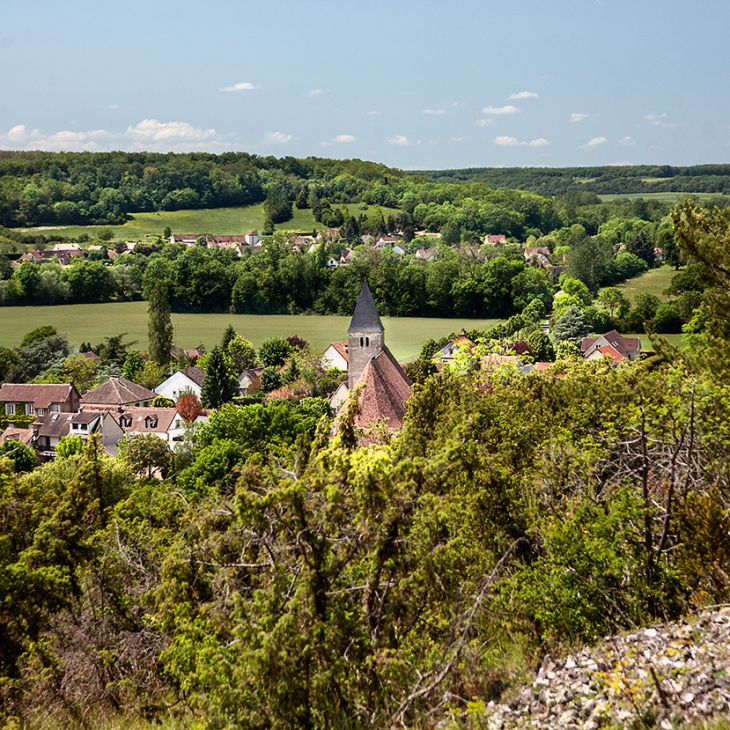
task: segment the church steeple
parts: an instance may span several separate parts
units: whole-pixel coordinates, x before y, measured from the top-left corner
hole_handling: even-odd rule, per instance
[[[368,362],[382,352],[384,347],[384,328],[378,314],[367,280],[363,283],[348,331],[348,387],[351,391],[357,384]]]

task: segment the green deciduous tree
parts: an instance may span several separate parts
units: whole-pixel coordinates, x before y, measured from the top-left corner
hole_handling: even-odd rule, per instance
[[[206,374],[203,382],[201,394],[201,402],[204,408],[219,408],[239,395],[238,380],[232,375],[227,361],[219,347],[215,347],[210,354],[207,365]]]

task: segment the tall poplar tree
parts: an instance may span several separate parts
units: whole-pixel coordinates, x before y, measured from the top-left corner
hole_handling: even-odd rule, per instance
[[[155,284],[151,292],[148,304],[148,321],[149,355],[153,361],[163,366],[169,364],[171,357],[171,350],[173,342],[173,326],[171,320],[170,309],[166,286],[162,281],[158,280]]]
[[[239,394],[239,385],[237,379],[231,374],[225,357],[219,347],[215,347],[211,353],[208,361],[206,375],[203,381],[201,393],[201,401],[204,408],[218,408],[223,404],[232,400]]]

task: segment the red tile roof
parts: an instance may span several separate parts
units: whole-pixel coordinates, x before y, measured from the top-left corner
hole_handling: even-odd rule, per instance
[[[8,427],[0,435],[0,445],[10,440],[15,440],[27,445],[32,441],[33,435],[32,429],[27,429]]]
[[[373,427],[377,422],[385,421],[389,429],[396,430],[402,428],[405,411],[405,402],[410,395],[411,382],[390,352],[387,347],[376,357],[371,359],[366,366],[358,384],[363,383],[366,385],[359,395],[360,412],[356,419],[356,425],[362,428]]]
[[[641,349],[641,342],[639,337],[624,337],[614,329],[598,337],[584,337],[581,343],[581,351],[584,355],[602,338],[609,344],[613,346],[623,357],[630,357],[631,354],[637,355]]]
[[[347,340],[342,342],[332,343],[330,346],[334,348],[345,360],[345,361],[349,361],[348,354],[348,344]]]

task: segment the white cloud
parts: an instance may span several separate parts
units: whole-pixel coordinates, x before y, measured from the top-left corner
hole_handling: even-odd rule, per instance
[[[423,114],[430,115],[440,115],[445,113],[446,112],[442,109],[438,109],[434,110],[430,109],[425,109],[424,111],[423,109]]]
[[[283,144],[287,143],[293,139],[292,135],[280,132],[267,132],[264,136],[264,143],[271,144]]]
[[[322,147],[323,146],[328,146],[332,144],[350,143],[355,141],[356,137],[352,135],[343,134],[337,136],[331,140],[320,143]]]
[[[324,89],[311,89],[308,94],[311,97],[315,97],[326,93],[330,90]]]
[[[402,135],[395,135],[387,139],[388,142],[395,145],[407,146],[411,143],[407,137]]]
[[[11,128],[7,135],[8,140],[14,142],[23,142],[28,136],[24,125],[16,125],[15,127]]]
[[[549,144],[548,140],[544,138],[535,139],[529,142],[525,141],[519,141],[517,138],[508,136],[499,136],[495,138],[494,143],[500,146],[522,146],[541,147]]]
[[[495,124],[494,120],[488,119],[478,119],[480,120],[476,120],[476,124],[481,127],[490,126]]]
[[[618,162],[608,163],[608,166],[633,166],[634,164],[633,162],[629,161],[616,161]]]
[[[636,144],[635,140],[630,136],[626,136],[619,140],[619,144],[623,145],[624,146],[632,146]]]
[[[237,83],[231,86],[221,88],[220,90],[228,92],[245,91],[256,90],[254,89],[260,88],[249,82],[240,82],[242,83]]]
[[[216,131],[212,129],[204,130],[200,128],[196,128],[185,122],[170,122],[162,123],[155,119],[146,119],[133,127],[129,126],[123,136],[142,142],[185,141],[183,140],[198,141],[207,140],[216,136]]]
[[[455,142],[460,142],[464,141],[464,137],[452,137],[450,140],[450,141]]]
[[[50,134],[45,134],[38,130],[27,131],[24,125],[18,125],[10,130],[4,137],[0,134],[0,142],[5,140],[15,147],[53,151],[98,151],[111,150],[187,151],[196,150],[219,151],[231,148],[230,144],[223,143],[214,129],[197,128],[185,122],[160,122],[154,119],[147,119],[134,126],[130,126],[123,132],[100,129],[79,131],[63,130]]]
[[[499,107],[487,106],[482,109],[482,114],[495,115],[502,115],[519,113],[521,110],[517,107],[510,105]]]
[[[365,116],[374,116],[379,115],[382,113],[378,111],[369,111],[362,114]]]
[[[585,149],[589,149],[594,148],[598,146],[607,142],[607,138],[603,137],[595,137],[588,142],[584,145],[581,145],[581,148]]]
[[[510,100],[516,100],[532,98],[539,98],[539,95],[537,93],[526,91],[511,94],[508,98]]]
[[[572,122],[580,122],[588,118],[589,118],[590,115],[586,113],[572,113],[569,121]]]

